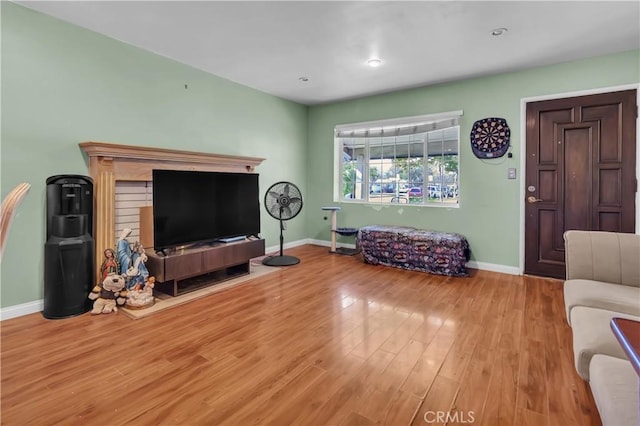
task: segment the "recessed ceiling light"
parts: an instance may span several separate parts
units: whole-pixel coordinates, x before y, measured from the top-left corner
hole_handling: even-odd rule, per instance
[[[303,82],[306,82],[310,80],[306,77],[302,76],[303,77],[299,77],[299,80]]]
[[[503,28],[498,28],[491,31],[491,35],[494,36],[500,36],[507,32],[508,30],[507,28],[501,27]]]
[[[373,58],[369,60],[368,59],[367,63],[370,67],[374,67],[374,68],[379,66],[383,63],[382,62],[380,59],[376,58]]]

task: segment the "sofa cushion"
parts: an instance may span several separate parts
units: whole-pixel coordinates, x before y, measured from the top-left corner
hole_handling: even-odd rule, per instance
[[[571,230],[564,233],[566,260],[566,279],[586,279],[640,287],[640,243],[640,235],[635,234],[594,231],[585,231]]]
[[[576,369],[579,375],[585,380],[589,380],[589,364],[592,357],[596,354],[603,354],[618,358],[627,360],[626,354],[614,335],[610,325],[611,319],[615,317],[632,319],[640,322],[640,317],[606,310],[587,307],[578,306],[571,309],[571,322],[573,325],[573,349]]]
[[[591,390],[602,421],[603,425],[639,425],[638,402],[639,397],[638,384],[638,376],[628,360],[624,360],[596,353],[592,358],[589,369]]]
[[[632,315],[640,316],[640,288],[638,287],[615,284],[589,280],[577,279],[569,280],[564,283],[564,297],[567,319],[571,326],[571,309],[577,306],[584,306],[614,311]]]

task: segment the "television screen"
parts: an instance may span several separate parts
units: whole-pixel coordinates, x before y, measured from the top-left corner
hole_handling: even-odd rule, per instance
[[[163,170],[153,170],[153,202],[154,248],[158,250],[188,244],[238,236],[255,235],[260,234],[260,216],[258,174]]]

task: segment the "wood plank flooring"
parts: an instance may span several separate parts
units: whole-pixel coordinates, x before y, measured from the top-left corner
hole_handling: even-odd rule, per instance
[[[108,424],[252,425],[421,425],[436,424],[519,425],[586,425],[601,424],[589,388],[574,371],[570,330],[564,318],[562,283],[556,280],[515,276],[472,270],[471,278],[452,278],[364,264],[360,257],[330,255],[327,248],[309,245],[286,251],[301,258],[300,264],[257,278],[239,286],[135,321],[121,313],[98,316],[85,315],[62,320],[45,320],[39,313],[1,322],[1,425]]]

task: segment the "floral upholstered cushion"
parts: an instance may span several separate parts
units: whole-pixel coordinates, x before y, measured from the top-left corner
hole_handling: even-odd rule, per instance
[[[469,259],[469,245],[465,237],[459,234],[418,229],[410,227],[390,226],[381,226],[375,225],[361,228],[358,233],[357,238],[358,245],[362,251],[365,262],[372,264],[380,264],[404,269],[421,271],[450,276],[467,276],[466,263]]]

